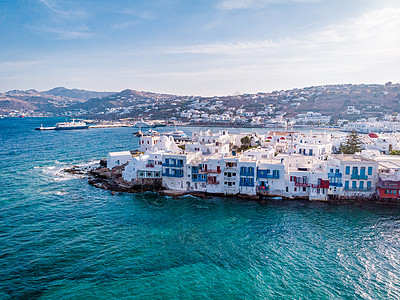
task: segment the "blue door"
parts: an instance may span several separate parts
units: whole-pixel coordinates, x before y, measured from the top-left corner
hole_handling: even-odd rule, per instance
[[[349,181],[345,181],[345,189],[348,190],[349,188]]]
[[[363,189],[364,187],[364,181],[360,181],[359,186],[360,189]]]

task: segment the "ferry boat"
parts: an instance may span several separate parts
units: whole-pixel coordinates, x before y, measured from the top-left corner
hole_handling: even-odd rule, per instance
[[[85,122],[81,121],[75,121],[74,119],[70,122],[63,122],[57,123],[54,129],[57,130],[72,130],[83,129],[87,129],[90,127]]]
[[[141,121],[136,122],[134,125],[134,127],[136,127],[140,129],[141,128],[150,128],[154,127],[154,124],[153,124],[149,122],[147,122],[142,119],[141,120]]]
[[[189,141],[192,139],[186,135],[182,130],[177,130],[175,126],[175,130],[174,131],[166,132],[162,135],[168,136],[172,136],[176,141]]]

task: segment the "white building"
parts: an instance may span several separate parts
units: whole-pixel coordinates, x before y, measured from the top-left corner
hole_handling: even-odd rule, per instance
[[[119,152],[112,152],[108,153],[107,158],[107,168],[111,170],[113,167],[125,164],[127,162],[132,158],[132,155],[130,151],[123,151]]]
[[[297,123],[303,124],[308,123],[317,123],[326,124],[330,122],[331,118],[330,116],[325,116],[320,113],[310,112],[305,113],[307,114],[299,114],[297,115],[295,120],[293,120]]]

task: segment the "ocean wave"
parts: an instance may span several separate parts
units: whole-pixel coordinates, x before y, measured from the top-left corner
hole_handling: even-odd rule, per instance
[[[72,174],[64,170],[74,167],[85,169],[84,168],[94,167],[99,164],[100,161],[97,159],[92,159],[88,161],[84,161],[74,164],[67,164],[56,160],[55,165],[43,167],[35,166],[34,169],[40,169],[45,176],[52,177],[52,180],[59,182],[71,180],[84,178],[86,176],[82,174]]]

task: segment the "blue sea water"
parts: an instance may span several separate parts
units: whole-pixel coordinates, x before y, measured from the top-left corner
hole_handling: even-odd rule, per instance
[[[57,132],[53,131],[43,132],[32,130],[42,124],[50,127],[60,119],[17,118],[0,120],[0,299],[177,299],[292,299],[400,299],[400,208],[396,206],[356,205],[331,205],[323,203],[272,200],[264,204],[232,198],[220,198],[200,199],[193,197],[174,199],[150,193],[140,194],[115,194],[90,186],[86,179],[62,174],[61,169],[74,164],[88,164],[105,157],[108,151],[135,149],[138,145],[138,139],[132,135],[133,128],[120,128]],[[197,128],[183,128],[188,133]]]

